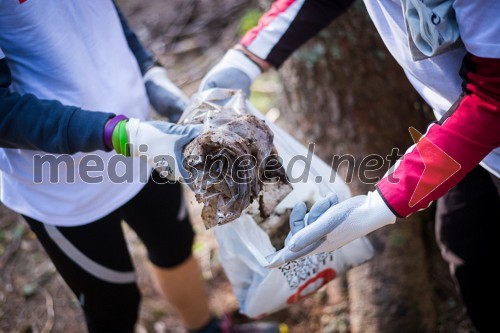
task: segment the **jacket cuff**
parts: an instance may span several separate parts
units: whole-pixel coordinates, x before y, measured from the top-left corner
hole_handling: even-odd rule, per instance
[[[67,140],[69,149],[71,153],[82,152],[88,152],[97,150],[110,151],[112,150],[104,144],[104,128],[108,120],[115,116],[115,114],[95,111],[88,111],[80,109],[75,109],[69,119],[67,129]]]

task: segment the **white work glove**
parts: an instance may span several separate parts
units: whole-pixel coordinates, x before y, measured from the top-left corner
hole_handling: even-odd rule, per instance
[[[287,262],[298,259],[304,256],[318,253],[334,251],[352,241],[388,224],[395,223],[396,217],[385,203],[378,192],[374,191],[364,195],[356,196],[339,203],[335,195],[330,195],[314,204],[308,215],[305,204],[300,203],[295,206],[290,216],[290,234],[285,243],[284,248],[267,257],[269,263],[268,267],[278,267]]]
[[[158,114],[167,117],[170,122],[175,123],[179,120],[187,104],[188,99],[184,93],[168,78],[166,69],[160,66],[154,66],[145,73],[144,76],[145,85],[148,97],[151,104]]]
[[[117,153],[127,156],[142,157],[147,159],[148,164],[154,168],[163,176],[172,181],[178,181],[190,178],[182,164],[184,159],[183,152],[183,148],[201,132],[203,125],[177,125],[172,123],[161,121],[143,121],[133,118],[121,120],[117,123],[108,126],[114,126],[112,133],[112,146]]]
[[[219,63],[214,66],[204,77],[200,85],[199,91],[202,91],[213,88],[240,89],[245,93],[247,98],[250,96],[250,87],[253,82],[262,72],[259,66],[249,58],[241,51],[229,49]]]

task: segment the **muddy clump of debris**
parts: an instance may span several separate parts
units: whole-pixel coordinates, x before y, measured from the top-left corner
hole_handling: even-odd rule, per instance
[[[260,218],[264,219],[269,216],[277,205],[292,189],[273,143],[273,133],[264,121],[246,111],[245,94],[238,90],[212,89],[194,95],[180,122],[182,124],[204,124],[204,129],[197,138],[187,145],[184,151],[184,167],[190,176],[187,180],[194,191],[197,201],[204,204],[202,218],[207,229],[217,225],[225,224],[238,218],[253,201],[257,201]]]

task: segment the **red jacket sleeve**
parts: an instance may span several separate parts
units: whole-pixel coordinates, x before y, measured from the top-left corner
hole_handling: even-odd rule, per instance
[[[377,184],[377,189],[395,214],[401,217],[405,217],[429,206],[431,202],[442,196],[456,184],[484,158],[489,152],[500,146],[500,59],[494,59],[482,58],[468,54],[464,59],[460,75],[464,79],[462,96],[439,122],[431,124],[423,137],[413,146],[408,150],[401,160],[397,162],[395,168]]]

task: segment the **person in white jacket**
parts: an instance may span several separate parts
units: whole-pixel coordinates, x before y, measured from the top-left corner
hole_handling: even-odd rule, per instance
[[[305,206],[299,205],[294,209],[291,236],[284,248],[268,258],[271,268],[310,254],[332,251],[363,235],[427,207],[437,199],[436,230],[439,245],[475,326],[482,331],[490,331],[497,326],[492,307],[483,302],[498,289],[490,258],[496,252],[496,222],[500,220],[499,178],[500,172],[500,23],[497,16],[500,11],[500,2],[494,0],[474,1],[446,0],[442,1],[420,0],[364,0],[366,8],[389,51],[403,68],[409,80],[422,97],[433,109],[438,121],[431,124],[424,136],[414,132],[415,145],[409,148],[404,156],[376,186],[376,191],[338,203],[332,195],[317,203],[307,216]],[[260,73],[272,66],[277,68],[301,45],[346,10],[353,1],[347,0],[330,1],[314,0],[277,0],[253,29],[208,72],[200,86],[200,90],[216,87],[238,89],[249,93],[251,84]]]
[[[4,205],[23,215],[65,281],[74,293],[83,310],[89,332],[134,332],[141,298],[136,275],[121,224],[122,219],[135,231],[146,247],[153,275],[161,292],[177,311],[186,328],[193,332],[221,332],[219,320],[212,316],[199,266],[192,254],[194,233],[187,214],[180,184],[173,181],[182,179],[181,158],[182,147],[200,133],[198,126],[182,126],[163,121],[148,121],[150,103],[162,114],[175,123],[183,111],[186,98],[168,78],[165,70],[140,44],[111,0],[67,1],[9,1],[0,2],[0,199]],[[137,158],[127,158],[123,156],[141,156],[168,177],[168,181]],[[166,159],[155,160],[158,155]]]

